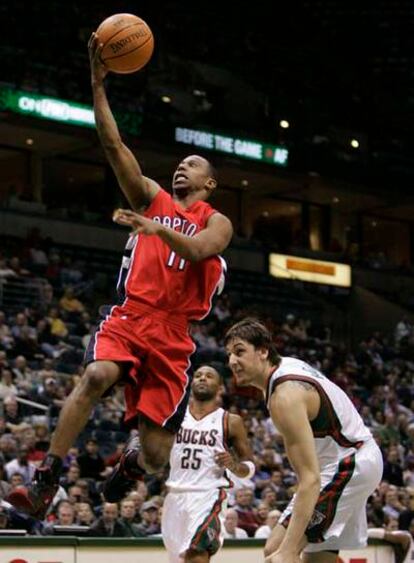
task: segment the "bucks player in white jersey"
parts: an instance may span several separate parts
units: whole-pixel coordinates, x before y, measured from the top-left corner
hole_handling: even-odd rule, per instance
[[[191,390],[192,394],[181,428],[177,434],[170,456],[170,473],[167,482],[168,491],[163,508],[162,517],[162,535],[171,563],[207,563],[223,543],[223,511],[226,507],[226,491],[231,485],[229,471],[239,477],[252,477],[255,472],[252,455],[243,422],[240,416],[228,413],[218,406],[222,384],[220,374],[211,366],[201,366],[194,374]]]
[[[287,456],[297,476],[298,483],[294,498],[282,515],[265,546],[266,563],[335,563],[340,549],[355,549],[367,544],[366,502],[381,480],[383,467],[381,452],[351,401],[342,390],[313,367],[295,358],[279,357],[272,336],[265,326],[254,319],[246,319],[231,327],[225,337],[230,367],[239,385],[252,385],[263,390],[273,422],[283,436]]]

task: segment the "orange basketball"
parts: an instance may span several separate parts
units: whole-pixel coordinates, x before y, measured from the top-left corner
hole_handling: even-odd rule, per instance
[[[152,32],[147,23],[137,16],[125,13],[110,16],[101,23],[96,32],[99,39],[99,43],[103,44],[101,56],[102,60],[108,69],[116,73],[132,73],[142,68],[150,60],[154,46],[154,41]]]

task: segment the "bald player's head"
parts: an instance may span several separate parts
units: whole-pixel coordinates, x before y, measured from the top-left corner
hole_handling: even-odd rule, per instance
[[[216,397],[220,389],[222,382],[220,373],[214,368],[210,366],[203,365],[196,370],[193,377],[192,386],[192,393],[195,399],[199,401],[210,401]]]

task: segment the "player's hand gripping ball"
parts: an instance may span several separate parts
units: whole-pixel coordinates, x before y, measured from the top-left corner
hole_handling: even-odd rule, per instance
[[[154,45],[154,40],[152,32],[146,22],[137,16],[130,14],[124,13],[110,16],[101,23],[96,31],[99,44],[102,45],[101,56],[101,60],[104,64],[106,68],[113,72],[118,73],[125,74],[137,71],[146,65],[152,56]]]

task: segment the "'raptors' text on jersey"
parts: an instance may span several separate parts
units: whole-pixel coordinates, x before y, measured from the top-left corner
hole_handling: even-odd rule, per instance
[[[127,242],[117,285],[118,293],[121,303],[139,304],[167,311],[173,310],[191,320],[199,320],[208,314],[213,296],[222,291],[224,285],[225,261],[218,256],[212,256],[198,262],[190,262],[177,255],[169,246],[158,237],[139,234],[132,234]],[[161,189],[143,215],[188,236],[193,236],[206,227],[209,217],[216,211],[204,201],[197,201],[186,209],[182,208],[168,193]]]
[[[177,434],[170,456],[170,473],[167,484],[171,491],[207,491],[214,488],[229,487],[231,483],[224,468],[220,468],[214,461],[215,454],[226,450],[227,424],[228,413],[221,408],[219,408],[198,420],[193,417],[188,407],[183,422]]]

